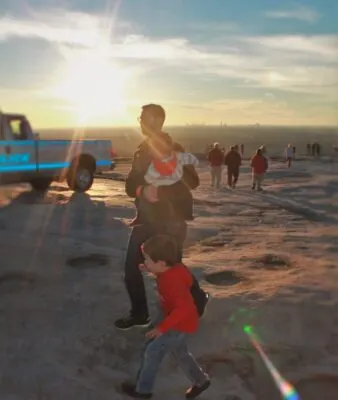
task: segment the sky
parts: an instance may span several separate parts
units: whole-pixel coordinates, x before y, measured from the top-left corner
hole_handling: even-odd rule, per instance
[[[167,125],[210,124],[246,125],[258,123],[268,125],[303,125],[338,126],[338,0],[308,0],[304,2],[268,0],[118,0],[0,0],[0,108],[6,112],[25,113],[36,128],[86,126],[125,126],[136,125],[142,104],[155,103],[162,104],[167,112]]]

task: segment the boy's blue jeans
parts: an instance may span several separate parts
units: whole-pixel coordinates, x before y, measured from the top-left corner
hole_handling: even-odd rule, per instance
[[[147,342],[143,351],[141,364],[137,376],[136,391],[140,393],[152,393],[157,373],[160,365],[164,357],[167,353],[171,353],[187,377],[193,385],[200,386],[204,384],[209,378],[207,374],[203,371],[187,348],[187,339],[189,335],[185,333],[171,330],[160,336]]]

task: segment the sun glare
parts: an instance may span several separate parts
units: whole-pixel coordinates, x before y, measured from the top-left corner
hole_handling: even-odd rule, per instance
[[[58,97],[66,101],[69,106],[74,112],[77,124],[98,123],[101,118],[106,118],[124,112],[125,101],[123,97],[124,83],[123,71],[118,68],[113,62],[98,51],[91,51],[84,56],[75,55],[66,61],[66,68],[61,81],[56,90]]]

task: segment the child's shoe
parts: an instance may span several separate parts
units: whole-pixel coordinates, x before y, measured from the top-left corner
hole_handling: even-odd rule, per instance
[[[193,386],[189,388],[186,392],[186,398],[189,399],[194,399],[196,398],[202,393],[209,388],[210,384],[210,380],[208,380],[201,386]]]
[[[149,399],[153,396],[152,395],[151,393],[140,393],[136,391],[136,385],[125,382],[126,383],[122,383],[121,388],[123,393],[133,398],[144,399]]]

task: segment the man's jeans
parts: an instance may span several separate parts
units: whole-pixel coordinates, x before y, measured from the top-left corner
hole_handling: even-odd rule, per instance
[[[166,354],[171,353],[174,357],[184,373],[194,386],[202,386],[209,378],[207,374],[203,371],[194,358],[188,350],[186,342],[187,342],[188,334],[181,332],[171,330],[156,338],[148,341],[143,351],[141,363],[137,376],[136,391],[140,393],[152,393],[157,373],[163,359]]]
[[[144,283],[142,274],[138,266],[144,262],[141,250],[141,244],[157,234],[166,234],[170,235],[176,240],[179,250],[179,257],[178,262],[182,260],[183,244],[186,237],[187,227],[186,222],[171,222],[156,228],[151,225],[138,225],[134,227],[130,235],[125,264],[125,283],[131,302],[131,316],[141,320],[149,316]],[[198,290],[201,290],[196,279],[194,279],[193,285],[198,287]]]

